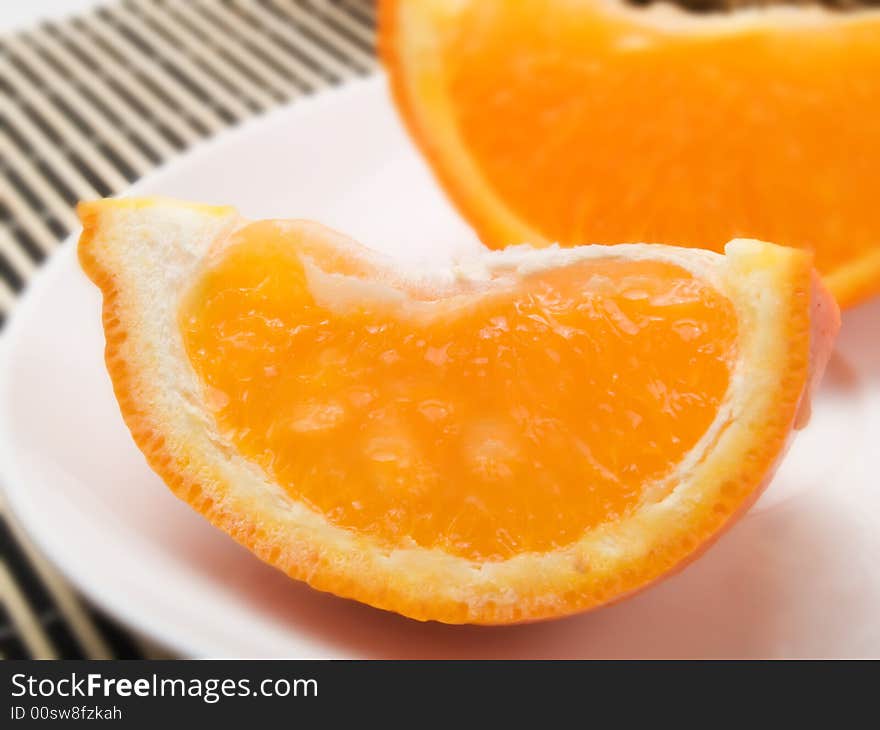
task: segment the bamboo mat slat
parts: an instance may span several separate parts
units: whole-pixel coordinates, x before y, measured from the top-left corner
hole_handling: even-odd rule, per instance
[[[260,113],[375,70],[374,37],[375,10],[372,0],[114,0],[76,17],[0,37],[0,328],[35,270],[77,226],[73,208],[78,200],[112,195],[198,141]],[[156,652],[84,603],[38,552],[0,501],[0,658],[101,658],[150,656]]]

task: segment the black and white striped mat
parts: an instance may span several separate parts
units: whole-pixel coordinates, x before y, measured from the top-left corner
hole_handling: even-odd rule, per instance
[[[77,201],[113,194],[197,141],[268,109],[375,69],[373,0],[116,0],[75,18],[0,38],[0,327],[32,272],[77,226],[73,208]],[[85,605],[42,558],[5,510],[0,496],[0,658],[78,658],[139,657],[152,651]]]

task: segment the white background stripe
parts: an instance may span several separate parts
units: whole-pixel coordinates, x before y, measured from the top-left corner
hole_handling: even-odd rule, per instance
[[[102,143],[136,177],[205,136],[255,113],[374,68],[371,0],[114,0],[76,17],[2,38],[0,78],[12,87],[13,94],[0,93],[0,112],[9,130],[0,134],[0,202],[12,217],[0,225],[0,254],[19,279],[26,282],[37,266],[15,235],[25,233],[41,251],[49,253],[59,242],[60,228],[71,230],[77,225],[70,198],[91,199],[99,196],[98,188],[119,192],[129,185],[124,173],[101,148]],[[5,519],[65,623],[89,657],[111,657],[111,647],[71,589],[40,556],[6,512]],[[58,652],[8,567],[0,562],[0,600],[32,655],[50,657]],[[0,315],[9,311],[16,297],[11,279],[0,275]],[[42,81],[36,83],[11,63],[11,55]],[[48,134],[24,111],[27,104],[49,130]],[[123,33],[123,29],[153,50],[151,54]],[[39,201],[35,204],[17,187],[20,183]],[[68,115],[65,106],[74,111],[85,131]],[[59,146],[51,139],[52,133],[64,141]],[[94,182],[79,167],[85,164]]]

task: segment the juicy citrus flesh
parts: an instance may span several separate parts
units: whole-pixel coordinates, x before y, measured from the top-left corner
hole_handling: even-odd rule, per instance
[[[605,258],[474,286],[432,292],[414,285],[396,284],[393,296],[361,294],[354,303],[326,302],[312,272],[343,273],[351,280],[369,280],[375,273],[340,257],[309,249],[282,223],[264,222],[245,226],[205,267],[184,299],[178,316],[184,343],[220,429],[242,455],[257,463],[294,499],[306,503],[336,525],[366,535],[390,548],[419,545],[477,561],[502,560],[522,552],[549,551],[577,540],[587,529],[630,515],[649,496],[646,485],[662,483],[710,426],[726,393],[736,352],[737,323],[731,303],[711,285],[671,263]]]
[[[736,27],[737,16],[695,16],[669,11],[680,23],[662,27],[646,9],[610,10],[600,2],[482,0],[457,3],[445,22],[435,23],[441,92],[451,105],[456,136],[490,189],[522,225],[505,224],[461,184],[461,174],[425,120],[414,123],[449,191],[489,245],[502,246],[528,239],[571,244],[649,241],[721,250],[732,237],[752,237],[813,251],[819,273],[831,276],[871,252],[880,257],[880,208],[876,201],[876,172],[880,164],[880,139],[875,122],[880,110],[880,13],[862,17],[788,9],[788,19]],[[844,300],[864,295],[831,278],[832,291]],[[405,0],[386,0],[388,18],[400,7],[419,5]],[[411,98],[405,115],[434,113]],[[391,50],[392,73],[419,74],[418,68],[397,70],[399,60]],[[390,39],[389,47],[407,41]]]

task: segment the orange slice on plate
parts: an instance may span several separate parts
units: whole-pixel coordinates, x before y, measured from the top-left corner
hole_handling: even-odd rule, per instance
[[[153,199],[126,199],[81,204],[80,261],[103,293],[106,360],[123,417],[151,466],[178,496],[265,561],[317,588],[422,620],[495,624],[562,616],[604,604],[644,587],[697,555],[757,497],[782,455],[793,429],[804,422],[811,388],[824,367],[838,323],[837,307],[815,278],[808,253],[754,241],[731,241],[724,253],[656,245],[516,248],[482,253],[442,271],[407,270],[312,221],[244,221],[235,210]]]
[[[621,0],[380,0],[380,45],[399,111],[446,191],[488,246],[558,242],[564,245],[647,241],[721,250],[730,238],[752,237],[813,251],[817,268],[842,306],[880,292],[880,209],[875,198],[880,157],[880,9],[831,10],[812,5],[751,8],[733,11],[693,13],[669,3],[638,5]]]

